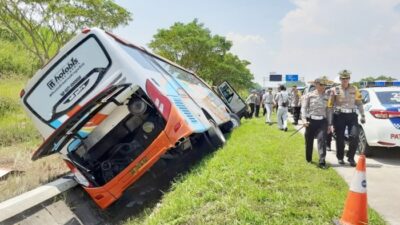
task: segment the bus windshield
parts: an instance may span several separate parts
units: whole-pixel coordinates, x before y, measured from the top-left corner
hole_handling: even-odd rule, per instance
[[[48,122],[54,119],[59,115],[69,110],[93,88],[95,87],[105,72],[111,66],[111,60],[95,36],[89,36],[68,52],[50,68],[27,94],[24,100],[26,104],[31,110],[35,114],[44,121]],[[45,103],[42,99],[46,99]]]

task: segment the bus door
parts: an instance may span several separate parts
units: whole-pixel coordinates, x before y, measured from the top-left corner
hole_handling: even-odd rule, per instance
[[[245,114],[246,110],[246,106],[245,102],[237,93],[227,81],[224,81],[223,83],[218,86],[218,92],[222,99],[232,112],[239,116],[240,119]]]

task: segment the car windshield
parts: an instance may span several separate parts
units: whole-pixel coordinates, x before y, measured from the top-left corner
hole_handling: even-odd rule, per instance
[[[376,92],[378,98],[382,105],[383,104],[400,104],[400,90],[398,91],[386,91]]]

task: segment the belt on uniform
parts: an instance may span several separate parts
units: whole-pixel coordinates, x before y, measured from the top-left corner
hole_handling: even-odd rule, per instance
[[[346,113],[354,113],[357,111],[354,109],[338,109],[336,110],[335,111],[335,112]]]
[[[310,119],[315,120],[322,120],[326,118],[324,116],[320,116],[312,115],[311,114]]]

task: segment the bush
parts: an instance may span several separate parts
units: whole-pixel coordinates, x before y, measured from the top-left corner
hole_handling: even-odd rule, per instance
[[[26,142],[34,140],[38,140],[40,139],[40,135],[33,125],[33,123],[29,121],[14,121],[15,118],[9,118],[8,122],[4,121],[0,123],[2,125],[0,128],[0,147],[9,146],[14,144]]]
[[[4,78],[5,76],[16,75],[26,77],[31,77],[33,74],[39,67],[38,60],[37,62],[36,57],[31,54],[24,48],[18,43],[12,42],[5,40],[0,40],[0,78]]]
[[[11,99],[11,98],[0,96],[0,117],[4,116],[5,114],[17,111],[19,107],[18,103]]]

